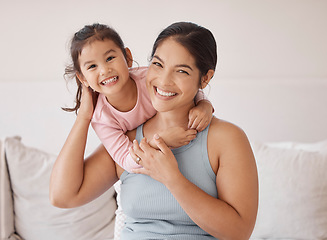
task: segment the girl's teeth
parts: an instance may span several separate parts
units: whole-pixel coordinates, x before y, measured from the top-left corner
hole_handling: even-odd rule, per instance
[[[102,85],[107,85],[105,84],[111,83],[117,80],[117,77],[115,77],[110,79],[109,79],[101,82]]]
[[[176,95],[176,93],[170,92],[165,92],[157,88],[158,95],[159,94],[163,96],[167,96],[167,97]]]

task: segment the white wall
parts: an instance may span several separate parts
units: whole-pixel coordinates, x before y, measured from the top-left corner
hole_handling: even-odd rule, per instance
[[[1,36],[0,49],[1,55],[0,62],[1,74],[0,81],[25,81],[30,79],[44,81],[56,79],[61,82],[64,66],[68,59],[68,42],[73,33],[79,29],[85,24],[100,22],[113,26],[121,35],[127,46],[131,48],[135,58],[141,65],[145,65],[154,40],[160,31],[174,21],[192,21],[210,28],[216,37],[219,47],[219,61],[216,78],[252,77],[327,77],[327,1],[323,0],[186,0],[167,0],[163,1],[141,0],[80,0],[67,1],[63,0],[52,1],[34,0],[16,0],[8,1],[0,0],[0,22]]]
[[[61,111],[60,106],[72,103],[72,99],[67,94],[63,77],[64,67],[68,60],[68,43],[73,33],[85,25],[97,22],[109,24],[118,31],[140,65],[146,65],[152,45],[157,35],[163,28],[176,21],[193,21],[210,29],[215,36],[218,44],[219,61],[215,77],[211,84],[209,97],[215,105],[216,113],[219,117],[232,121],[242,127],[252,139],[266,141],[294,140],[301,141],[316,141],[327,137],[327,108],[323,107],[327,100],[324,92],[327,86],[327,1],[323,0],[168,0],[161,1],[143,0],[62,0],[52,1],[30,0],[16,0],[8,1],[0,0],[0,110],[0,137],[19,134],[27,143],[49,149],[53,152],[58,152],[74,119],[73,115]],[[34,107],[40,101],[46,102],[46,106],[42,104]],[[302,87],[293,87],[298,81]],[[50,83],[51,88],[47,89],[46,81]],[[40,88],[47,91],[42,93],[38,92]]]

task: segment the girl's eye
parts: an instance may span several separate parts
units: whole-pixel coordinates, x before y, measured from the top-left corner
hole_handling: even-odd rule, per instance
[[[88,70],[96,67],[96,66],[97,65],[93,64],[91,65],[87,68]]]
[[[108,57],[107,60],[108,63],[110,61],[115,58],[113,57]]]

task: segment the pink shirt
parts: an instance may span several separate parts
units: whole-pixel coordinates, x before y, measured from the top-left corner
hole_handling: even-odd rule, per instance
[[[134,68],[130,70],[130,76],[135,81],[137,88],[137,102],[134,108],[127,112],[122,112],[117,110],[108,102],[103,94],[99,94],[98,100],[96,105],[91,123],[94,130],[104,146],[116,163],[124,169],[129,172],[134,168],[139,168],[140,166],[134,161],[129,153],[129,149],[133,144],[125,134],[128,131],[136,128],[150,118],[155,115],[156,111],[153,107],[146,87],[146,83],[145,79],[148,67],[140,67],[138,68]],[[196,102],[206,98],[203,91],[199,91],[196,97]]]
[[[96,105],[91,123],[94,130],[104,146],[113,159],[125,170],[130,171],[131,169],[140,167],[132,158],[129,153],[129,149],[133,144],[125,134],[129,130],[133,130],[150,118],[155,115],[156,111],[153,107],[146,87],[146,83],[145,79],[148,67],[138,67],[130,70],[130,76],[135,81],[137,88],[137,101],[135,107],[131,110],[127,112],[122,112],[117,110],[108,102],[103,94],[99,94],[98,100]]]

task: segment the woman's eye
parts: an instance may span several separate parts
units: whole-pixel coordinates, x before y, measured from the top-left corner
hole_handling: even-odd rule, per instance
[[[158,62],[152,62],[153,65],[160,67],[162,67],[162,65]]]
[[[179,73],[181,73],[189,75],[190,74],[186,71],[182,70],[178,70]]]

